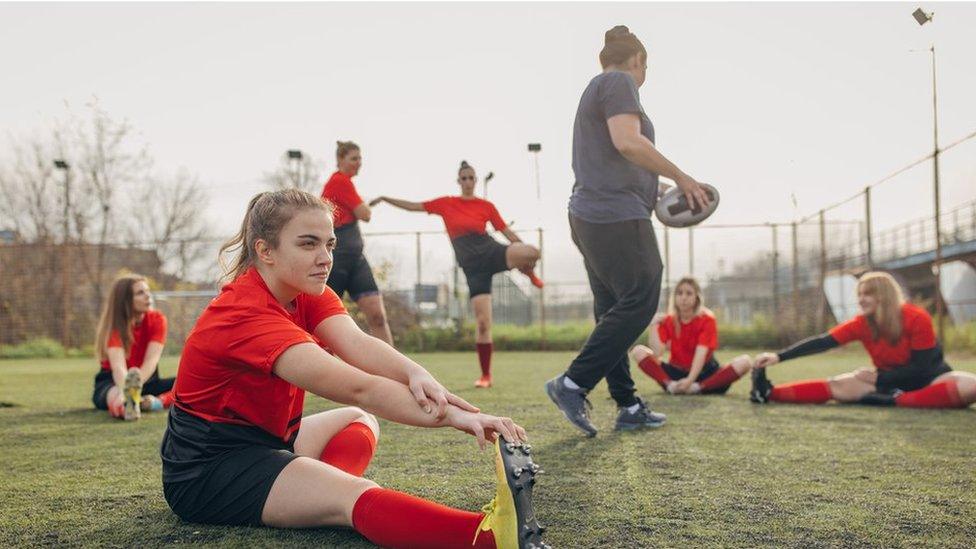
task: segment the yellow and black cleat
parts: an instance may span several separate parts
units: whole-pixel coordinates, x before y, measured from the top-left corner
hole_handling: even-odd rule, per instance
[[[530,456],[531,446],[525,444],[505,442],[500,436],[495,443],[496,496],[483,510],[485,514],[474,539],[482,531],[492,530],[497,549],[550,549],[541,539],[545,529],[536,519],[532,505],[532,488],[535,483],[535,477],[542,472],[538,465],[533,462]]]
[[[140,406],[142,398],[142,382],[139,370],[136,367],[128,370],[125,380],[124,391],[124,419],[127,421],[136,420],[141,417],[141,413]]]

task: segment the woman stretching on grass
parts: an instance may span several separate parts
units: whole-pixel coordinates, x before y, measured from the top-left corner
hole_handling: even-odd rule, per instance
[[[438,215],[442,217],[458,262],[465,274],[472,306],[476,319],[476,344],[482,375],[475,383],[476,387],[487,388],[492,386],[491,365],[493,342],[491,333],[492,319],[491,287],[494,274],[516,268],[528,277],[535,287],[542,288],[544,283],[532,271],[540,257],[539,249],[525,243],[505,224],[495,206],[489,201],[477,198],[474,194],[477,178],[474,167],[462,160],[458,174],[458,183],[461,189],[461,196],[446,196],[424,202],[415,202],[382,196],[373,200],[370,204],[375,205],[383,201],[401,209]],[[487,234],[485,228],[488,221],[511,242],[506,246]]]
[[[962,408],[976,402],[976,375],[965,372],[954,372],[944,361],[942,351],[935,336],[931,318],[925,310],[905,302],[898,284],[891,275],[881,272],[868,272],[858,281],[857,294],[861,314],[834,327],[827,333],[809,338],[777,353],[762,353],[756,358],[750,397],[753,402],[764,403],[771,401],[816,404],[824,403],[832,399],[838,402],[925,408]],[[774,386],[768,381],[765,368],[786,360],[825,351],[853,341],[861,341],[871,358],[875,367],[863,367],[853,372],[822,380],[801,381]]]
[[[713,314],[704,306],[702,293],[699,283],[692,276],[680,279],[672,292],[667,316],[659,313],[652,319],[649,332],[649,348],[639,344],[629,354],[645,373],[660,384],[665,391],[672,394],[725,394],[733,382],[752,369],[752,361],[748,355],[740,355],[721,368],[712,354],[718,345],[717,325]],[[666,348],[670,351],[669,362],[662,362],[659,357],[663,357]]]
[[[542,547],[541,530],[531,509],[531,487],[537,467],[529,459],[524,430],[509,418],[487,415],[445,389],[427,371],[379,339],[364,334],[346,312],[337,295],[326,284],[336,243],[330,206],[310,193],[293,189],[259,194],[251,200],[239,234],[221,249],[238,251],[221,292],[205,309],[186,342],[174,390],[176,399],[161,446],[164,495],[172,510],[184,520],[200,523],[281,527],[351,526],[372,542],[385,547],[455,548],[460,547]],[[399,423],[424,427],[452,427],[475,436],[481,446],[502,436],[508,443],[495,444],[498,492],[485,513],[461,511],[379,486],[361,477],[375,451],[379,428],[374,414]],[[302,417],[305,390],[334,401],[356,405]]]
[[[139,419],[141,411],[157,411],[169,406],[172,401],[171,392],[174,378],[159,378],[158,365],[166,339],[167,321],[165,316],[152,308],[152,298],[146,278],[139,275],[131,274],[118,277],[114,282],[101,312],[95,343],[96,354],[101,363],[101,368],[94,380],[93,402],[96,408],[109,411],[112,417],[128,420]]]

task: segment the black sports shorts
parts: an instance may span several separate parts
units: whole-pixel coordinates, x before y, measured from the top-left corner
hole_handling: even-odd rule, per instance
[[[719,364],[714,357],[711,357],[704,365],[698,377],[695,381],[700,383],[715,374],[720,368]],[[682,370],[666,362],[662,362],[662,368],[672,380],[678,380],[682,379],[688,375],[688,371]],[[707,391],[703,391],[702,394],[725,394],[732,385],[727,385],[723,387],[718,387]]]
[[[161,446],[164,497],[175,514],[185,521],[209,524],[234,525],[261,525],[261,515],[272,486],[282,470],[297,457],[292,444],[286,444],[255,427],[214,423],[196,417],[175,406],[170,411],[167,428]]]
[[[333,265],[326,284],[341,298],[345,292],[349,293],[350,299],[357,301],[362,297],[380,293],[369,264],[363,253],[363,241],[357,223],[351,223],[336,230],[337,247],[333,255]]]
[[[469,290],[469,297],[491,293],[491,285],[493,274],[509,270],[506,257],[507,245],[503,244],[486,234],[474,233],[457,237],[451,240],[458,264],[462,269],[466,277]]]
[[[97,409],[103,410],[107,410],[107,393],[114,385],[111,370],[100,370],[96,375],[94,379],[94,387],[92,399],[93,403]],[[176,378],[160,378],[157,370],[143,385],[142,394],[157,396],[172,389]]]
[[[943,361],[937,365],[911,376],[889,385],[880,383],[876,386],[877,392],[887,393],[891,393],[896,390],[907,391],[912,391],[920,389],[929,385],[936,378],[941,375],[952,371],[952,368]]]

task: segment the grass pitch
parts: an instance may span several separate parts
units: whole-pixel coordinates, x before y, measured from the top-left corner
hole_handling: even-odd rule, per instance
[[[611,432],[615,411],[603,383],[591,393],[599,436],[587,440],[567,423],[545,396],[541,385],[567,365],[572,353],[497,353],[494,358],[496,387],[489,391],[475,391],[476,360],[473,352],[414,356],[443,382],[490,413],[510,415],[528,429],[537,460],[546,471],[536,489],[537,514],[549,528],[547,539],[555,547],[974,547],[976,531],[976,410],[933,411],[849,406],[751,405],[747,400],[748,380],[739,381],[725,397],[667,397],[635,367],[638,387],[655,409],[669,414],[668,424],[660,430],[621,434]],[[261,528],[217,527],[182,523],[169,510],[162,496],[158,447],[165,423],[164,414],[148,414],[136,423],[121,423],[92,408],[89,397],[96,366],[90,359],[2,361],[0,369],[0,546],[159,546],[193,544],[210,546],[371,547],[357,532],[334,529],[292,531]],[[490,454],[478,451],[473,438],[452,430],[423,430],[383,422],[378,452],[366,475],[383,485],[465,509],[477,510],[493,496]],[[862,352],[837,352],[778,365],[769,372],[774,382],[831,375],[868,363]],[[976,371],[976,358],[949,357],[954,368]],[[335,406],[309,395],[307,414]],[[170,357],[160,366],[164,375],[174,375],[177,362]]]

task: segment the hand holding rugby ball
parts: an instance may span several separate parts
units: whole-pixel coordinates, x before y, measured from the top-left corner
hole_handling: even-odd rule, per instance
[[[679,187],[672,188],[666,191],[658,200],[655,208],[655,212],[659,220],[666,226],[677,228],[682,228],[696,225],[708,218],[717,208],[719,201],[719,192],[710,184],[697,183],[704,191],[707,198],[707,204],[703,209],[698,203],[689,205],[688,200],[683,190]]]

